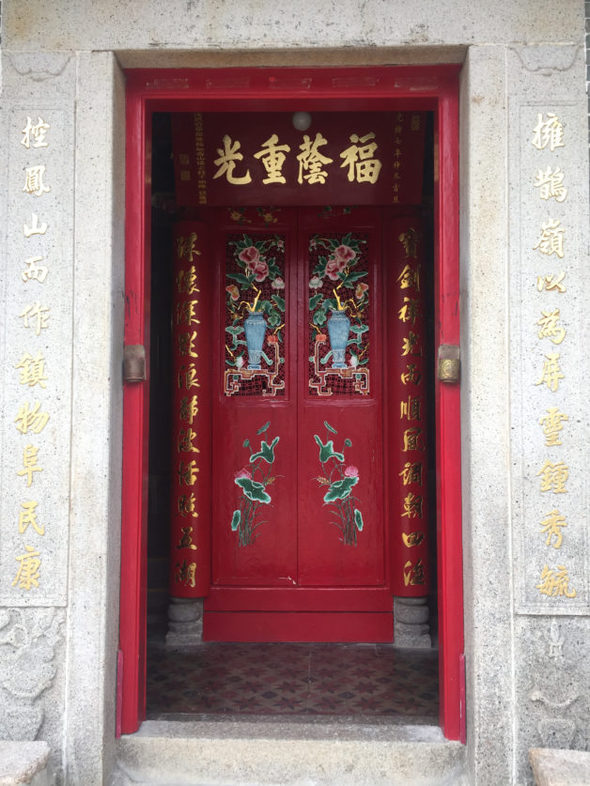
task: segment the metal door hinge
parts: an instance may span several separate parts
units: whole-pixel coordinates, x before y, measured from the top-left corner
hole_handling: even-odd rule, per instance
[[[145,347],[142,345],[127,345],[124,347],[123,366],[123,379],[124,383],[136,383],[146,381],[146,364]]]
[[[458,383],[460,379],[460,370],[461,366],[460,357],[460,348],[456,345],[443,344],[439,346],[438,353],[438,378],[441,382],[450,383]]]

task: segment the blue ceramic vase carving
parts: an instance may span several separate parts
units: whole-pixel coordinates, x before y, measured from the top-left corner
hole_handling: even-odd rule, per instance
[[[262,312],[251,312],[244,322],[248,355],[248,369],[261,370],[261,356],[267,325]]]
[[[332,353],[332,368],[346,368],[345,356],[350,330],[350,320],[346,315],[345,311],[333,311],[327,323],[328,331]]]

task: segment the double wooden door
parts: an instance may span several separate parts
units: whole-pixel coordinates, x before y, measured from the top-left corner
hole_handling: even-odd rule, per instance
[[[324,210],[316,209],[259,210],[255,214],[229,211],[215,223],[213,249],[217,273],[212,313],[212,476],[211,589],[205,601],[204,636],[208,640],[277,641],[392,641],[391,591],[388,582],[384,423],[382,230],[379,210],[369,208]]]

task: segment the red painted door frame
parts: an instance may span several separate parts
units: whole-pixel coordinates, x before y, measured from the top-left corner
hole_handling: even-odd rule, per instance
[[[458,66],[447,65],[434,67],[272,68],[177,70],[130,70],[127,74],[126,145],[126,311],[125,344],[144,344],[149,358],[151,118],[153,111],[276,111],[311,110],[354,111],[429,110],[435,112],[435,272],[436,344],[459,344]],[[122,654],[122,708],[119,723],[122,733],[134,733],[145,716],[145,681],[147,549],[147,505],[149,384],[144,382],[124,386],[123,475],[121,566],[120,647]],[[440,723],[447,739],[463,739],[465,712],[462,695],[463,612],[460,451],[460,391],[457,385],[443,385],[436,381],[436,396],[438,585],[440,664]]]

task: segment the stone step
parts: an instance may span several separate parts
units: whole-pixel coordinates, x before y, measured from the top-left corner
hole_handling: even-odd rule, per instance
[[[116,774],[111,786],[292,786],[468,786],[464,773],[465,750],[461,743],[446,741],[439,727],[420,725],[396,725],[385,722],[366,723],[339,721],[258,720],[230,720],[168,721],[146,721],[136,734],[124,736],[118,741]]]

